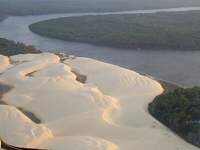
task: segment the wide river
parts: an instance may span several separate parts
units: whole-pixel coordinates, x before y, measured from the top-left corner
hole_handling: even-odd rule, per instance
[[[131,50],[123,49],[119,49],[107,47],[95,46],[96,45],[69,42],[48,38],[37,35],[33,33],[29,30],[28,26],[33,23],[44,20],[61,17],[67,17],[89,15],[97,15],[120,14],[128,14],[147,13],[166,12],[189,11],[196,10],[200,10],[200,7],[189,7],[185,8],[175,8],[165,9],[143,10],[121,12],[103,13],[75,13],[46,15],[32,16],[12,16],[0,23],[0,37],[6,38],[14,41],[23,42],[27,44],[31,44],[40,49],[44,51],[59,52],[63,52],[74,55],[79,56],[89,57],[115,64],[149,74],[158,78],[174,82],[181,85],[190,87],[188,86],[200,85],[200,51],[185,51],[163,50],[156,50],[154,51],[129,49]]]

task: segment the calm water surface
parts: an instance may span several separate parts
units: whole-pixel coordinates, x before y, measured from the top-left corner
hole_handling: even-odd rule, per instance
[[[59,14],[50,15],[28,16],[20,16],[10,17],[0,23],[0,37],[1,37],[16,41],[34,45],[38,48],[44,51],[59,52],[64,52],[68,54],[72,54],[78,56],[90,57],[107,62],[115,64],[149,74],[158,78],[174,82],[181,85],[190,87],[188,86],[200,85],[200,51],[186,51],[188,52],[170,50],[166,51],[158,50],[153,51],[147,50],[137,50],[133,49],[129,50],[125,49],[119,49],[106,47],[96,46],[90,44],[86,44],[69,42],[43,37],[42,37],[31,32],[28,27],[31,24],[40,21],[60,17],[69,17],[73,16],[94,15],[121,14],[153,13],[162,11],[166,12],[185,11],[196,10],[200,10],[200,7],[189,7],[185,8],[158,9],[154,10],[143,10],[122,12],[104,13],[93,13]]]

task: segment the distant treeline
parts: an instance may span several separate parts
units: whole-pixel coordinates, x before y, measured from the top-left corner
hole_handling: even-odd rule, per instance
[[[127,10],[144,9],[166,8],[173,7],[195,6],[200,6],[200,1],[198,0],[0,0],[0,14],[3,15],[7,16],[14,15],[32,15],[54,13],[78,12],[92,12],[113,11],[123,11]]]
[[[127,48],[138,49],[168,49],[191,50],[200,50],[200,11],[194,11],[192,12],[182,12],[147,14],[138,14],[118,15],[96,16],[85,16],[79,17],[61,18],[44,21],[30,25],[30,29],[34,32],[46,36],[63,40],[70,41],[83,42],[106,46]]]
[[[20,54],[33,53],[39,53],[42,52],[38,50],[32,46],[26,45],[22,43],[16,43],[16,42],[1,38],[0,39],[0,55],[3,55],[8,56]]]

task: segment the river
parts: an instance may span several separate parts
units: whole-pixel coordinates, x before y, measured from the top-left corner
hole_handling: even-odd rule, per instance
[[[141,10],[121,12],[94,13],[79,13],[57,14],[46,15],[32,16],[13,16],[9,17],[0,23],[0,37],[6,38],[15,41],[33,45],[37,48],[44,51],[57,52],[63,52],[74,55],[79,56],[89,57],[104,61],[110,63],[116,64],[124,67],[149,74],[157,78],[173,82],[188,87],[196,85],[200,85],[200,51],[193,51],[155,50],[156,51],[151,50],[120,49],[98,46],[87,44],[71,42],[67,42],[59,40],[43,37],[35,34],[30,31],[28,27],[31,24],[36,22],[54,18],[63,17],[81,16],[88,15],[97,15],[120,14],[132,14],[145,13],[168,12],[187,11],[196,10],[200,10],[200,7],[187,7],[183,8],[158,9],[150,10]]]

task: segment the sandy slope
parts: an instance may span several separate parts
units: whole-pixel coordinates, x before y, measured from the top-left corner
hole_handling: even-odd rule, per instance
[[[6,69],[9,67],[9,61],[8,57],[7,57],[0,55],[0,73],[1,73]]]
[[[11,145],[38,148],[43,148],[59,150],[71,149],[76,150],[137,150],[196,150],[199,149],[185,142],[163,126],[153,118],[149,114],[147,110],[148,103],[152,101],[155,96],[163,92],[161,85],[155,81],[137,73],[114,65],[108,64],[87,58],[77,58],[73,59],[69,58],[62,62],[58,56],[50,53],[44,53],[40,54],[19,55],[8,58],[0,55],[0,70],[2,70],[2,74],[0,74],[0,82],[10,85],[14,88],[4,95],[2,99],[7,105],[0,105],[0,138]],[[37,124],[34,122],[18,109],[19,107],[34,114],[43,123]],[[82,83],[76,80],[77,76],[74,72],[87,76],[87,83]]]

